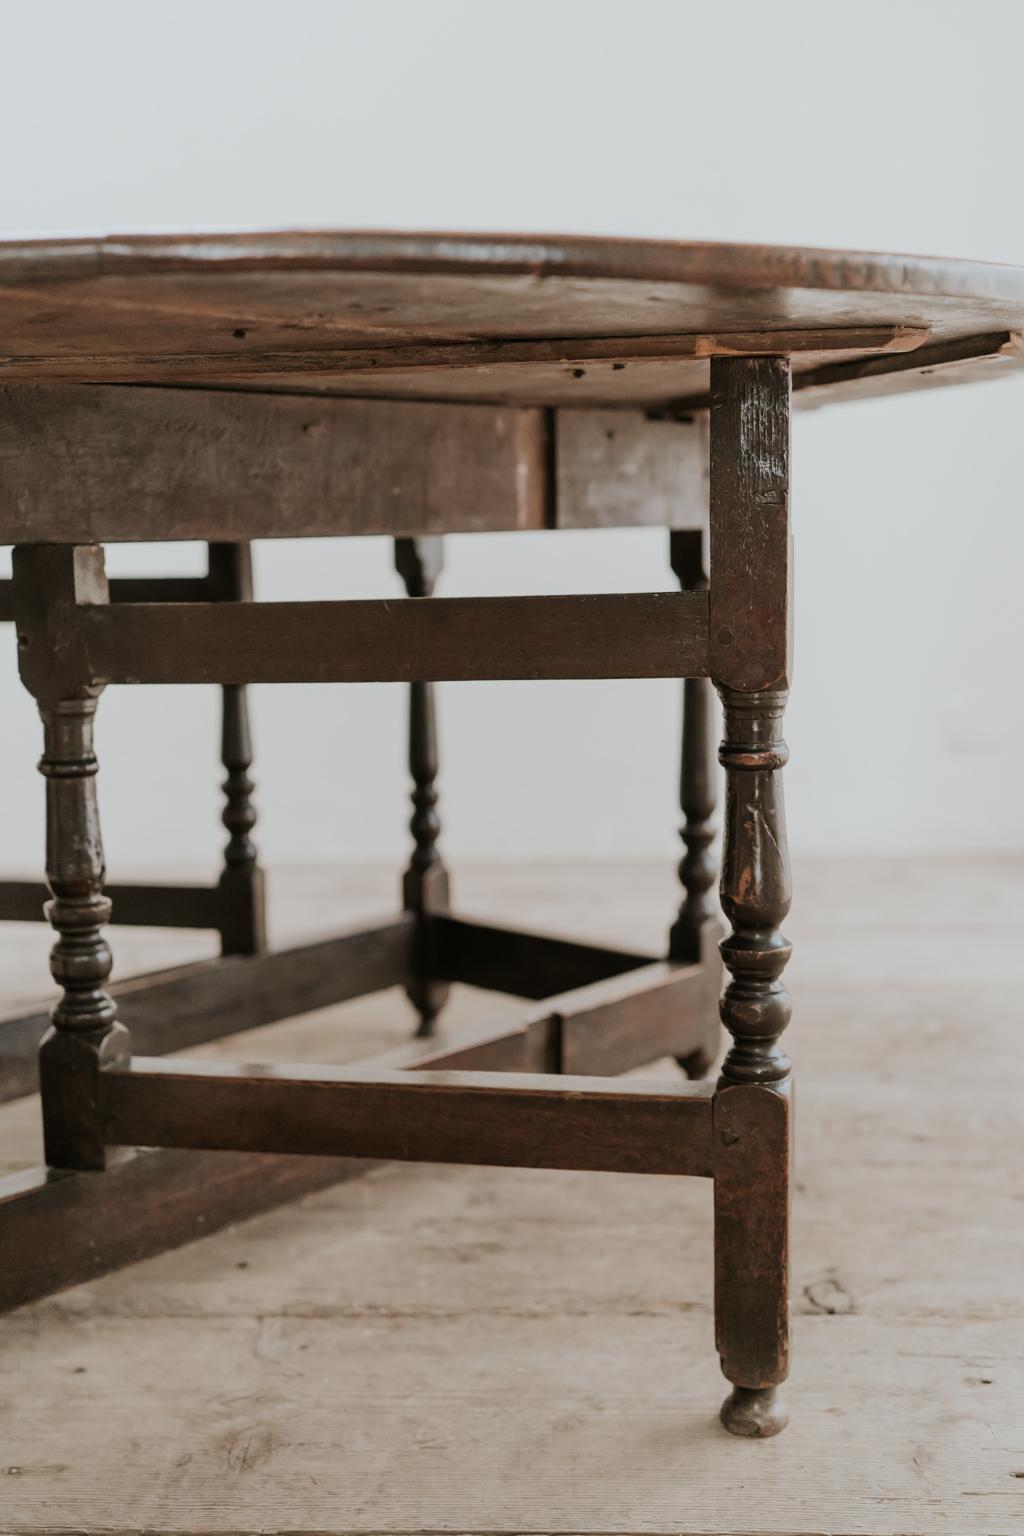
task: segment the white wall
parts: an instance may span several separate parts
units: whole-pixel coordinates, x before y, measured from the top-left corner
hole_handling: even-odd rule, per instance
[[[0,113],[0,234],[328,225],[543,230],[858,246],[1024,262],[1021,190],[1024,100],[1018,85],[1024,10],[1015,0],[870,0],[852,7],[818,1],[544,0],[287,0],[36,0],[3,8]],[[794,845],[802,850],[1023,848],[1024,700],[1020,689],[1024,380],[811,413],[795,423],[798,648],[788,784]],[[453,685],[442,690],[445,844],[453,858],[668,854],[673,844],[678,689],[659,683]],[[406,843],[401,689],[254,689],[263,848],[269,860],[399,858]],[[213,690],[111,691],[99,711],[103,809],[111,864],[211,858],[218,839]],[[451,540],[445,593],[610,590],[668,584],[662,538],[635,532]],[[257,567],[263,597],[339,596],[397,591],[386,542],[263,544]],[[37,867],[42,837],[37,725],[8,644],[0,701],[7,724],[3,867]],[[198,548],[112,551],[112,571],[199,568]]]

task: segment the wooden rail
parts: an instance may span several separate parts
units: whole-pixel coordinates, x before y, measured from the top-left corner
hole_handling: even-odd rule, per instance
[[[711,1085],[497,1072],[390,1071],[341,1067],[244,1066],[227,1063],[136,1058],[129,1068],[101,1074],[108,1145],[136,1145],[511,1166],[711,1176]]]
[[[530,597],[398,599],[300,603],[80,605],[72,617],[84,646],[87,670],[96,683],[143,683],[354,682],[703,676],[708,672],[708,598],[705,592]]]

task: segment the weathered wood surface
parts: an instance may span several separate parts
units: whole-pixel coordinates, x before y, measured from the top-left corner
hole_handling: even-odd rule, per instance
[[[748,691],[786,685],[789,676],[792,620],[791,597],[791,539],[789,509],[790,442],[790,367],[783,359],[723,360],[712,365],[712,407],[710,417],[710,613],[711,674],[715,682]]]
[[[707,369],[693,353],[755,349],[767,333],[929,329],[939,341],[1020,328],[1024,320],[1024,276],[1015,268],[962,261],[793,248],[549,236],[356,233],[339,232],[143,237],[9,243],[0,248],[0,305],[7,379],[246,384],[355,394],[572,404],[666,405],[706,388]],[[644,349],[680,336],[694,339],[688,356],[651,361]],[[505,344],[516,348],[517,363],[499,362]]]
[[[544,413],[535,410],[395,404],[385,401],[334,401],[212,391],[24,386],[0,389],[0,542],[18,543],[53,538],[82,543],[163,539],[236,539],[361,533],[411,534],[480,528],[496,531],[543,527],[548,511]]]
[[[554,412],[554,505],[558,528],[616,527],[628,524],[694,529],[708,526],[707,438],[706,417],[690,420],[651,417],[640,411],[570,409]]]
[[[610,594],[263,603],[259,604],[85,605],[72,615],[76,663],[94,680],[111,683],[359,682],[685,676],[708,675],[708,593],[699,592]],[[42,646],[44,670],[50,661],[49,633],[19,625],[21,674],[31,687]],[[15,555],[15,570],[30,551],[22,547]]]
[[[723,1385],[711,1345],[711,1189],[707,1183],[596,1174],[393,1166],[2,1319],[8,1391],[0,1397],[2,1527],[16,1534],[139,1529],[192,1536],[263,1531],[638,1532],[717,1536],[1018,1536],[1024,1492],[1024,1326],[1021,1319],[1024,1063],[1018,1044],[1024,890],[1019,859],[830,860],[799,865],[791,984],[800,1001],[790,1033],[801,1073],[796,1175],[792,1424],[776,1441],[749,1447],[724,1434],[714,1419]],[[664,925],[677,893],[669,859],[662,865],[459,869],[462,900],[505,921],[549,924],[642,950]],[[401,1043],[415,1019],[399,990],[204,1050],[213,1058],[336,1060]],[[393,867],[337,881],[336,871],[273,872],[271,918],[320,922],[328,893],[344,923],[394,897]],[[37,1159],[37,1104],[28,1100],[0,1112],[0,1154],[8,1165]],[[515,1018],[523,1006],[456,987],[446,1016]],[[22,989],[39,968],[4,930],[4,986]],[[155,965],[180,935],[137,934]]]

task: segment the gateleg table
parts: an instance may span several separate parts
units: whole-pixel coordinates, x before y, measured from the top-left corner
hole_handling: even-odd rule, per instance
[[[721,1413],[728,1430],[758,1438],[785,1425],[792,1071],[780,1041],[791,1011],[783,978],[790,885],[781,779],[791,658],[790,417],[794,406],[984,378],[1019,369],[1024,271],[981,263],[780,248],[574,238],[358,232],[47,241],[0,245],[0,541],[14,545],[13,613],[21,673],[42,714],[53,976],[61,991],[38,1049],[47,1167],[0,1183],[1,1304],[11,1306],[175,1243],[247,1211],[383,1158],[699,1176],[714,1181],[716,1345],[731,1389]],[[684,679],[682,900],[665,945],[644,954],[484,924],[454,910],[439,842],[435,681],[615,677]],[[286,953],[265,951],[243,689],[252,681],[408,683],[413,850],[395,920]],[[97,809],[93,718],[108,685],[212,683],[225,690],[228,850],[221,894],[114,891],[131,911],[229,930],[223,959],[108,987],[113,958],[103,931],[111,915]],[[445,534],[638,526],[667,529],[676,591],[493,598],[435,597]],[[165,1058],[167,1051],[399,983],[406,987],[420,1025],[401,1058],[349,1067],[234,1065]],[[405,600],[255,603],[244,560],[253,539],[387,534],[392,537]],[[222,588],[107,583],[104,544],[201,539],[234,574]],[[534,1002],[522,1025],[446,1040],[442,1009],[453,981],[504,991]],[[722,699],[725,794],[719,911],[715,899],[713,691]],[[0,1024],[0,1059],[35,1047],[35,1016]],[[616,1076],[667,1055],[683,1068],[676,1083]],[[0,916],[19,915],[27,893],[0,887]],[[720,1020],[731,1038],[717,1081],[712,1080]]]

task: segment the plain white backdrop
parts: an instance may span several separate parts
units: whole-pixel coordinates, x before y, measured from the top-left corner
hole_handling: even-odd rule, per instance
[[[821,0],[514,0],[32,0],[6,0],[0,102],[0,236],[144,230],[342,226],[586,232],[905,250],[1024,263],[1021,175],[1024,99],[1015,81],[1024,41],[1024,8],[1015,0],[868,0],[852,8]],[[1024,849],[1021,580],[1024,572],[1024,379],[801,414],[794,427],[798,661],[788,727],[791,840],[800,852]],[[441,689],[444,846],[450,859],[675,856],[678,688],[670,682],[452,685]],[[397,687],[253,689],[262,850],[267,861],[402,859],[407,842],[403,691]],[[101,799],[111,875],[140,864],[215,861],[220,843],[215,689],[111,690],[100,705]],[[669,586],[664,537],[646,531],[449,540],[445,594],[643,589]],[[381,595],[399,589],[384,540],[264,544],[256,551],[260,597]],[[34,770],[40,730],[16,678],[13,634],[0,632],[0,704],[5,722],[3,868],[40,868],[43,788]],[[113,549],[112,573],[199,569],[199,547]]]

